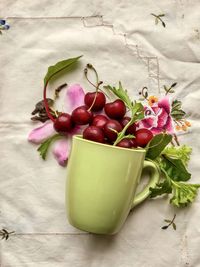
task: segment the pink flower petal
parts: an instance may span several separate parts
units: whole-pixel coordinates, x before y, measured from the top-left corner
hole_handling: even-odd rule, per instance
[[[82,131],[88,126],[82,126],[78,125],[76,126],[70,131],[70,135],[80,135],[84,132]]]
[[[158,115],[158,119],[157,126],[158,128],[162,128],[166,125],[168,117],[169,116],[165,110],[166,109],[161,109],[159,113],[161,114]]]
[[[172,123],[172,119],[171,116],[169,116],[165,127],[167,132],[171,134],[174,134],[174,128]]]
[[[164,131],[163,128],[154,127],[150,129],[153,134],[155,134],[155,135],[160,133]]]
[[[53,152],[54,156],[60,165],[64,167],[67,163],[70,151],[71,145],[71,139],[67,138],[63,139],[61,139],[56,141],[53,148]]]
[[[34,129],[29,133],[28,137],[28,141],[33,142],[31,143],[39,144],[43,142],[46,139],[52,136],[56,133],[55,129],[54,131],[53,122],[50,120],[40,126]]]
[[[59,164],[64,167],[65,166],[66,166],[70,152],[72,139],[72,136],[76,134],[82,134],[83,130],[84,127],[85,129],[85,126],[76,126],[69,134],[68,132],[67,138],[61,139],[56,141],[54,145],[53,152],[54,155]]]
[[[159,100],[158,105],[158,107],[165,109],[165,110],[169,115],[170,111],[170,105],[169,98],[166,96],[164,97],[163,98]]]
[[[155,119],[155,117],[151,117],[143,119],[140,123],[141,123],[140,127],[149,128],[153,127]]]
[[[160,108],[157,106],[153,106],[151,107],[155,114],[157,114],[159,112]]]
[[[66,112],[72,113],[70,112],[79,106],[85,105],[84,104],[84,98],[85,94],[82,87],[78,84],[74,84],[67,88],[65,100],[65,106]]]

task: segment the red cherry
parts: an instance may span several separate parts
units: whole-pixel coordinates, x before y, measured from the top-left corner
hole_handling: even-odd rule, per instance
[[[117,133],[112,130],[114,130],[118,132],[122,131],[122,127],[120,123],[118,121],[114,120],[107,120],[109,121],[105,124],[104,129],[105,136],[110,140],[108,141],[115,141],[117,137]]]
[[[72,125],[71,116],[69,114],[65,113],[61,113],[56,119],[54,123],[54,128],[56,131],[61,133],[62,132],[67,132],[71,130],[72,129]]]
[[[72,120],[75,124],[80,125],[84,125],[90,123],[92,121],[93,115],[90,111],[88,111],[86,106],[80,106],[73,110],[72,114],[71,117],[72,115]]]
[[[105,105],[106,101],[105,95],[101,92],[91,92],[93,93],[88,93],[86,94],[84,100],[85,104],[89,109],[92,106],[91,110],[94,111],[98,111],[102,110]],[[93,105],[94,98],[95,100],[94,104]]]
[[[125,138],[121,140],[117,145],[117,146],[125,148],[131,148],[132,146],[132,142],[129,140],[131,139]]]
[[[130,125],[126,131],[126,134],[133,134],[134,135],[136,130],[136,126],[134,123]],[[131,119],[131,118],[127,116],[123,118],[120,122],[121,123],[123,128],[124,128]]]
[[[97,115],[95,116],[94,116],[93,120],[91,124],[91,125],[96,126],[102,129],[103,129],[105,125],[108,120],[108,118],[106,116],[102,115]]]
[[[99,128],[95,126],[88,126],[88,127],[84,129],[83,134],[83,138],[89,140],[97,142],[104,143],[104,135],[103,131]]]
[[[132,147],[136,148],[137,146],[137,144],[135,138],[130,138],[132,139],[129,139],[131,143]]]
[[[143,128],[138,130],[135,133],[135,140],[138,146],[143,147],[145,147],[148,143],[153,137],[153,135],[151,131],[147,129]]]
[[[112,119],[116,119],[118,120],[123,118],[126,112],[126,107],[123,101],[119,99],[115,100],[114,102],[105,104],[104,110],[105,110],[106,115]]]

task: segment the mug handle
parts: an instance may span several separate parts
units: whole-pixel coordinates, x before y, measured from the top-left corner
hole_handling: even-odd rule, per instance
[[[134,198],[131,209],[143,201],[150,195],[150,191],[149,189],[150,187],[154,188],[158,182],[160,177],[160,172],[157,166],[154,162],[148,161],[145,160],[144,163],[143,169],[147,168],[148,169],[150,170],[150,178],[149,182],[142,191],[137,194]]]

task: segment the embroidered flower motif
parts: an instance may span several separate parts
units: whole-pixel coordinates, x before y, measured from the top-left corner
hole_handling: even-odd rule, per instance
[[[185,120],[180,120],[175,122],[177,123],[177,124],[175,128],[177,131],[187,131],[189,126],[190,127],[191,127],[191,123],[189,121]]]
[[[153,106],[153,103],[154,105],[157,101],[158,103],[158,98],[155,96],[149,96],[148,101],[149,106]]]
[[[149,107],[145,107],[145,119],[141,120],[139,123],[139,128],[146,128],[152,131],[153,134],[158,134],[162,132],[166,132],[170,134],[174,134],[174,128],[172,122],[172,118],[170,114],[170,105],[169,98],[167,97],[163,97],[156,103]]]
[[[53,148],[53,154],[56,159],[61,166],[65,166],[67,162],[70,150],[71,144],[71,139],[74,134],[79,134],[82,132],[82,128],[79,126],[77,126],[66,136],[63,135],[62,137],[55,141]],[[67,90],[65,98],[64,105],[65,112],[70,112],[77,107],[84,104],[84,98],[85,94],[82,88],[79,84],[75,84],[70,86]],[[35,144],[40,144],[57,133],[54,128],[53,125],[53,121],[49,120],[42,124],[38,127],[34,129],[29,133],[28,140],[29,141]]]
[[[0,34],[2,34],[2,30],[8,30],[10,28],[9,24],[6,23],[6,20],[2,19],[0,19]]]

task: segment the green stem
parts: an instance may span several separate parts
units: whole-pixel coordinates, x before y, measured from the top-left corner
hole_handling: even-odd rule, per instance
[[[174,214],[174,216],[170,223],[169,222],[168,227],[173,224],[176,217],[176,214]]]
[[[113,145],[115,146],[123,139],[125,138],[123,138],[126,132],[126,131],[131,124],[135,121],[134,116],[136,114],[132,113],[132,119],[130,120],[119,134]]]
[[[150,14],[153,16],[162,22],[164,21],[159,17],[161,16],[157,15],[156,15],[152,13]]]

